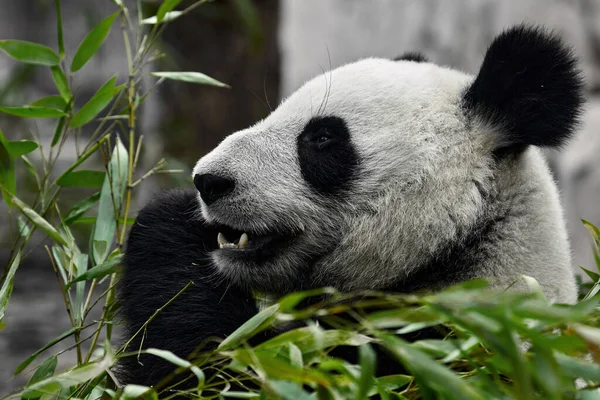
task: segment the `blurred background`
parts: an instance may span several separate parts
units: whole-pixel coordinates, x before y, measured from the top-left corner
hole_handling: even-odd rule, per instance
[[[562,153],[548,152],[548,157],[560,187],[573,247],[573,265],[593,269],[594,262],[587,231],[580,222],[582,218],[600,225],[600,0],[219,0],[202,5],[166,28],[159,47],[167,55],[152,66],[154,70],[200,71],[231,85],[231,90],[166,81],[144,105],[138,129],[146,138],[140,171],[148,170],[163,156],[171,167],[184,170],[183,174],[154,176],[144,181],[136,192],[134,213],[161,187],[190,186],[189,173],[195,161],[218,144],[223,137],[264,117],[284,98],[309,79],[325,70],[368,56],[393,57],[407,51],[419,50],[434,62],[476,74],[488,44],[502,29],[516,23],[529,22],[542,24],[559,32],[580,57],[586,80],[589,101],[579,136]],[[16,274],[15,289],[7,310],[6,326],[0,334],[0,395],[24,383],[24,377],[11,378],[16,366],[35,351],[70,327],[55,276],[43,246],[32,250]],[[0,39],[18,39],[38,42],[54,47],[56,35],[54,0],[0,1]],[[0,58],[0,105],[26,104],[33,99],[54,94],[54,85],[47,71],[16,63],[2,54]],[[84,100],[90,97],[100,85],[117,72],[124,78],[127,73],[121,34],[115,26],[99,53],[82,71],[73,85]],[[67,54],[72,54],[85,34],[103,18],[117,10],[111,0],[63,0],[63,19]],[[0,126],[9,139],[34,138],[48,145],[55,127],[45,125],[43,121],[24,125],[15,119],[0,115]],[[0,265],[4,268],[8,259],[7,209],[0,206]],[[144,16],[154,15],[160,1],[141,1]],[[67,150],[64,154],[64,168],[73,162]],[[57,348],[66,349],[73,344],[70,338]],[[61,360],[66,366],[73,364],[68,355]]]

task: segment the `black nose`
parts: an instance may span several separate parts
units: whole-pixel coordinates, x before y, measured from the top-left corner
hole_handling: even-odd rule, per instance
[[[194,177],[194,182],[195,186],[199,192],[202,199],[208,206],[221,198],[232,192],[235,186],[235,181],[212,174],[196,174]]]

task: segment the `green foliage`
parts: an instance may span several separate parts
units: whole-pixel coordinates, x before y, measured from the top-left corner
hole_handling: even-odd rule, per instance
[[[54,120],[50,149],[24,137],[10,142],[0,130],[0,192],[10,209],[12,251],[0,287],[0,330],[5,324],[4,318],[18,268],[34,244],[30,239],[36,231],[47,236],[48,268],[54,268],[71,327],[23,361],[15,370],[15,375],[31,372],[34,361],[38,364],[25,387],[9,396],[26,399],[83,398],[157,399],[182,394],[204,398],[361,399],[373,396],[384,399],[564,399],[597,399],[600,382],[600,252],[600,230],[584,220],[593,239],[596,270],[583,269],[591,280],[577,305],[550,304],[533,278],[522,277],[530,292],[490,292],[481,281],[469,282],[436,294],[396,295],[377,293],[341,294],[329,288],[288,295],[266,308],[221,342],[215,350],[201,352],[190,361],[162,349],[148,349],[144,352],[172,363],[174,374],[151,388],[137,385],[119,386],[110,370],[119,358],[138,356],[115,348],[110,343],[116,308],[115,285],[127,228],[131,223],[130,207],[133,189],[151,174],[172,172],[161,159],[149,171],[138,171],[138,161],[143,141],[136,128],[137,113],[147,97],[166,79],[223,87],[229,86],[198,72],[150,72],[159,79],[146,92],[139,86],[147,61],[160,55],[152,48],[167,23],[180,18],[207,0],[200,0],[178,11],[179,1],[163,0],[155,16],[132,15],[121,0],[113,0],[116,8],[86,35],[71,59],[64,49],[60,0],[55,0],[58,54],[44,45],[14,40],[0,40],[0,50],[18,61],[47,69],[57,93],[22,106],[0,105],[0,111],[22,119],[23,124],[35,124],[38,117]],[[76,73],[94,57],[119,18],[128,64],[127,78],[112,77],[78,110],[70,85]],[[73,340],[72,350],[77,353],[77,364],[63,371],[59,366],[60,352],[40,360],[41,355],[65,340]],[[376,377],[377,349],[384,350],[406,368],[404,374]],[[397,335],[413,332],[426,327],[443,327],[446,339],[407,342]],[[247,342],[259,332],[291,323],[296,327],[251,348]],[[259,19],[250,1],[234,1],[250,34]],[[355,364],[329,355],[338,346],[357,347],[359,357]],[[58,170],[56,161],[68,146],[74,146],[77,157],[64,170]],[[137,334],[191,286],[191,282],[155,312]],[[172,385],[190,376],[194,383],[186,394],[173,391]],[[39,193],[31,200],[20,182],[32,178]],[[103,308],[100,318],[91,320],[89,314],[98,303]],[[76,147],[83,130],[93,132],[89,140]],[[300,306],[309,296],[321,299],[309,308]],[[64,201],[63,189],[70,188],[74,202]],[[91,224],[83,237],[73,227]],[[84,338],[81,333],[92,326],[92,335]],[[94,188],[97,192],[76,191],[72,188]],[[322,329],[323,323],[335,329]]]
[[[74,54],[65,52],[60,0],[55,0],[58,54],[51,48],[37,43],[15,40],[0,40],[0,51],[19,62],[45,68],[56,88],[57,93],[22,105],[0,104],[0,112],[19,118],[22,125],[35,124],[40,117],[54,121],[50,148],[44,148],[36,141],[21,138],[11,141],[0,130],[0,189],[2,200],[9,206],[11,252],[8,264],[4,267],[0,289],[0,329],[5,326],[5,311],[9,303],[17,270],[38,241],[30,241],[33,235],[40,231],[47,239],[48,267],[54,269],[72,328],[51,341],[22,362],[15,371],[15,375],[25,373],[39,356],[64,340],[75,340],[72,348],[77,354],[77,365],[65,371],[56,370],[60,354],[55,354],[41,361],[26,386],[17,395],[25,399],[47,398],[51,392],[61,397],[95,398],[104,394],[111,394],[111,375],[107,372],[117,359],[110,342],[115,311],[115,286],[122,248],[128,227],[132,222],[130,208],[133,190],[142,181],[153,174],[178,172],[166,169],[166,163],[163,159],[148,171],[137,172],[142,140],[136,129],[137,112],[149,94],[167,78],[223,87],[227,86],[203,74],[192,72],[165,72],[153,86],[144,92],[141,83],[148,61],[162,56],[154,49],[163,27],[144,30],[148,24],[140,13],[135,21],[123,2],[115,0],[115,12],[105,17],[85,35]],[[128,67],[126,78],[111,77],[78,109],[73,106],[80,103],[70,85],[78,72],[96,55],[118,18],[120,22]],[[153,17],[163,25],[174,16],[182,16],[205,1],[201,0],[180,11],[173,11],[179,2],[165,2],[160,8],[160,16]],[[195,373],[197,378],[204,377],[200,369],[161,350],[156,349],[151,352]],[[130,386],[117,392],[123,398],[156,397],[156,393],[149,389]],[[56,161],[63,156],[67,147],[74,148],[76,155],[70,166],[60,170]],[[103,306],[99,320],[89,320],[90,311],[97,305]],[[25,184],[29,178],[34,178],[36,195],[32,197]],[[93,223],[84,236],[72,226]],[[93,326],[93,334],[86,338],[81,337],[83,330]],[[98,191],[91,196],[82,189],[97,187]],[[70,188],[68,199],[61,195],[64,188]],[[102,336],[108,340],[99,345]],[[93,133],[83,137],[82,131]],[[27,133],[33,129],[19,129]]]

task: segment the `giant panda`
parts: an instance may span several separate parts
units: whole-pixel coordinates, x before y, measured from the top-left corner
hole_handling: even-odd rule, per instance
[[[583,104],[583,81],[572,53],[555,34],[538,27],[522,25],[503,31],[489,46],[477,77],[432,63],[415,52],[395,59],[368,58],[342,66],[312,79],[284,101],[267,118],[224,139],[220,145],[197,162],[192,173],[195,190],[173,190],[160,193],[141,210],[128,238],[119,293],[127,335],[134,335],[152,315],[191,281],[195,283],[154,317],[147,327],[130,342],[129,351],[152,347],[168,350],[184,358],[208,337],[225,337],[258,312],[255,291],[277,297],[291,292],[329,286],[344,292],[367,290],[399,292],[434,291],[475,278],[486,277],[493,288],[520,287],[520,275],[536,277],[549,300],[566,304],[576,301],[576,285],[570,259],[569,245],[557,189],[539,148],[559,148],[574,134]],[[118,369],[119,382],[152,385],[172,371],[173,365],[155,356],[125,357]]]

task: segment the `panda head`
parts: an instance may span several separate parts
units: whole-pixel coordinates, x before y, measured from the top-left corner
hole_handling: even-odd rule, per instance
[[[560,146],[573,134],[582,103],[582,82],[573,56],[557,37],[540,29],[521,26],[503,32],[490,46],[477,77],[427,62],[416,53],[394,60],[368,58],[341,67],[314,78],[285,100],[270,116],[251,127],[228,136],[215,150],[199,160],[192,173],[205,222],[220,228],[219,247],[209,254],[220,272],[232,280],[258,290],[275,293],[328,285],[344,290],[361,289],[382,289],[410,275],[474,230],[489,211],[491,199],[502,195],[501,170],[533,146]]]

